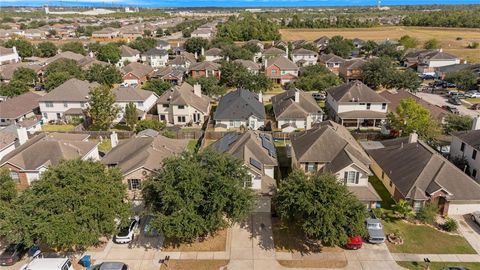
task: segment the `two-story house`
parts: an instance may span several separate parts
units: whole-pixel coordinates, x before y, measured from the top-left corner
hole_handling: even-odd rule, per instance
[[[355,80],[327,90],[327,106],[330,117],[335,121],[347,127],[356,128],[368,127],[370,128],[379,127],[386,121],[389,101],[361,82],[357,80]]]
[[[264,63],[264,67],[266,67],[266,61],[269,61],[267,60],[272,59],[281,56],[288,58],[288,53],[284,50],[274,47],[270,47],[262,52],[262,63]]]
[[[166,66],[161,68],[160,68],[153,73],[150,77],[152,79],[158,79],[169,82],[173,85],[178,85],[182,84],[184,77],[186,74],[187,70],[182,67],[178,67]]]
[[[158,40],[156,46],[156,48],[160,50],[164,50],[168,51],[168,50],[172,49],[170,44],[168,44],[170,43],[164,40]]]
[[[95,31],[92,32],[92,39],[99,41],[102,41],[112,39],[118,37],[120,33],[120,31],[121,30],[110,27],[108,27],[103,29]]]
[[[7,126],[11,124],[17,123],[27,119],[31,119],[36,117],[36,115],[39,115],[39,100],[42,96],[32,92],[28,92],[12,98],[7,99],[6,101],[0,102],[0,126]]]
[[[41,133],[21,145],[3,157],[0,163],[0,169],[8,169],[12,178],[16,183],[18,188],[25,188],[31,185],[31,183],[39,178],[42,172],[48,169],[49,166],[56,165],[62,160],[80,159],[85,160],[91,159],[94,160],[99,160],[99,156],[97,143],[88,141],[89,135],[83,134],[47,133]]]
[[[333,73],[337,75],[339,74],[339,71],[341,66],[345,61],[346,60],[342,58],[333,54],[321,54],[318,59],[320,64],[325,66],[326,67]]]
[[[286,91],[271,98],[273,109],[277,123],[277,128],[280,128],[284,132],[292,132],[298,129],[310,129],[314,123],[321,122],[323,118],[323,112],[311,94],[297,89],[292,89]]]
[[[205,61],[215,62],[215,61],[223,59],[222,52],[223,52],[221,49],[217,48],[212,48],[204,52]]]
[[[3,65],[7,64],[16,63],[20,62],[20,58],[16,48],[15,46],[11,48],[7,48],[3,47],[0,46],[0,66]]]
[[[124,120],[125,107],[131,102],[135,105],[137,111],[138,119],[143,121],[146,117],[148,112],[152,110],[156,105],[158,98],[157,94],[153,92],[135,88],[131,87],[123,87],[121,86],[113,90],[116,99],[115,103],[121,110],[117,117],[116,122],[120,122]]]
[[[248,129],[257,130],[265,125],[266,115],[264,106],[262,102],[262,97],[261,93],[257,95],[257,94],[245,89],[238,89],[225,94],[220,100],[214,115],[215,125],[216,130],[240,129],[242,127]]]
[[[318,60],[318,54],[317,52],[306,49],[301,48],[299,49],[293,50],[292,55],[292,61],[299,66],[302,67],[316,64]]]
[[[142,60],[150,65],[150,66],[154,68],[158,68],[166,66],[169,60],[168,51],[155,48],[153,48],[149,50],[142,54]]]
[[[345,82],[349,82],[353,80],[362,80],[363,78],[363,66],[366,62],[362,59],[351,59],[353,60],[348,60],[346,61],[342,64],[341,65],[339,69],[339,76],[344,79]]]
[[[260,66],[258,64],[251,60],[250,60],[237,59],[233,61],[233,62],[241,65],[247,69],[247,70],[253,74],[258,74],[260,70]]]
[[[157,111],[159,115],[159,120],[164,121],[168,124],[182,126],[189,124],[201,125],[205,122],[209,115],[211,106],[209,97],[201,93],[201,87],[198,83],[193,86],[187,83],[183,83],[182,85],[173,87],[162,95],[157,102]]]
[[[452,141],[450,147],[450,157],[452,158],[465,159],[469,165],[465,168],[465,172],[478,182],[480,182],[480,156],[478,155],[480,151],[480,121],[479,116],[475,117],[473,122],[472,129],[468,131],[462,131],[454,133],[452,137]]]
[[[335,175],[340,183],[344,183],[353,194],[369,208],[375,208],[377,202],[381,200],[378,194],[368,181],[368,177],[372,174],[369,168],[371,162],[368,156],[355,139],[345,127],[331,121],[325,121],[316,125],[311,129],[297,133],[291,133],[290,136],[292,151],[291,152],[292,168],[303,170],[307,173],[331,173]]]
[[[220,65],[214,62],[204,61],[202,62],[194,63],[189,66],[189,74],[192,78],[209,77],[214,77],[218,79],[220,79],[221,73],[220,69]]]
[[[125,45],[121,45],[123,46],[120,46],[121,56],[121,58],[118,63],[117,66],[122,67],[126,62],[130,63],[139,61],[140,59],[140,51],[137,50]]]
[[[112,149],[104,156],[101,162],[110,167],[115,167],[119,168],[123,175],[123,183],[127,185],[129,198],[132,200],[142,201],[141,193],[142,181],[147,178],[150,174],[162,168],[163,160],[168,157],[177,156],[186,151],[189,140],[179,140],[167,138],[161,135],[153,136],[139,136],[120,141],[118,145],[114,144]]]
[[[143,84],[153,72],[154,70],[151,66],[143,64],[137,62],[133,62],[121,68],[121,72],[123,77],[123,82],[128,84],[133,85]]]
[[[39,99],[39,105],[41,113],[46,122],[50,121],[67,120],[69,116],[75,116],[82,117],[84,109],[87,109],[87,104],[89,100],[89,95],[92,90],[100,85],[95,82],[91,83],[87,81],[83,81],[74,78],[67,81]]]
[[[168,62],[168,66],[170,66],[176,68],[182,68],[187,69],[192,65],[197,62],[195,55],[192,54],[187,52],[182,52],[181,55],[178,55],[173,59]]]
[[[271,196],[276,192],[275,169],[278,165],[277,156],[272,136],[268,134],[250,130],[244,133],[237,133],[235,132],[229,133],[208,147],[208,148],[221,153],[227,153],[241,160],[246,168],[251,178],[244,182],[244,187],[250,187],[259,195],[258,198],[257,208],[253,211],[270,212],[271,206]]]
[[[417,72],[424,74],[435,75],[435,70],[440,67],[447,66],[460,63],[460,59],[456,56],[445,52],[441,48],[440,50],[431,52],[426,54],[419,55],[419,62],[417,68]]]
[[[328,46],[330,39],[330,38],[326,36],[322,36],[313,41],[314,45],[315,43],[316,45],[320,51],[326,50],[324,49]]]
[[[287,58],[283,56],[279,56],[269,60],[265,59],[265,73],[267,77],[271,79],[275,82],[283,85],[289,82],[295,81],[298,77],[298,73],[299,69],[297,65]]]

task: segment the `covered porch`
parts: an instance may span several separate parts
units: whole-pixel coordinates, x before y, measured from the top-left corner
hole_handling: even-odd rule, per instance
[[[338,122],[344,126],[348,128],[363,129],[372,128],[376,128],[380,129],[386,121],[386,113],[371,111],[349,111],[351,112],[338,113]]]

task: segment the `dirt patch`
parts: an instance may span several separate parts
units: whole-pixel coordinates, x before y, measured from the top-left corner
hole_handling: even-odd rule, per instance
[[[230,262],[227,260],[170,260],[168,263],[168,267],[165,265],[161,265],[160,270],[189,270],[193,269],[198,270],[218,270],[221,266],[225,266]]]
[[[285,267],[292,268],[342,268],[347,266],[347,261],[325,260],[278,260],[279,264],[280,264]]]
[[[165,240],[164,245],[162,251],[170,252],[179,251],[225,251],[226,247],[227,229],[225,229],[218,232],[213,236],[190,243],[181,243],[167,239]]]

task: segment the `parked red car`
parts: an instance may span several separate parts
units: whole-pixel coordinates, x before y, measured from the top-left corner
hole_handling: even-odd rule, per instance
[[[352,250],[356,250],[361,248],[363,244],[363,240],[361,236],[352,236],[354,237],[349,237],[348,241],[345,247],[348,249]]]

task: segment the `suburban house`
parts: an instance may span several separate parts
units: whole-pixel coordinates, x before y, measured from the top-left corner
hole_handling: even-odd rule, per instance
[[[153,72],[154,70],[152,67],[147,65],[136,62],[133,62],[121,68],[121,71],[123,75],[123,82],[131,85],[134,84],[143,84]]]
[[[258,64],[251,60],[250,60],[237,59],[233,61],[233,62],[241,65],[247,69],[247,70],[253,74],[258,74],[260,70],[260,66]]]
[[[404,66],[416,69],[416,71],[422,74],[435,75],[436,69],[440,67],[452,65],[460,63],[460,59],[456,56],[445,52],[444,53],[442,49],[438,50],[412,49],[407,51],[405,55],[403,60]]]
[[[263,51],[262,56],[262,63],[264,63],[265,68],[266,66],[266,62],[267,60],[281,56],[285,57],[286,58],[288,57],[288,53],[285,51],[281,49],[275,47],[271,47]]]
[[[186,150],[189,140],[179,140],[167,138],[161,135],[153,136],[138,136],[125,140],[120,141],[117,146],[118,140],[113,139],[112,149],[102,158],[101,162],[110,167],[116,167],[120,169],[123,175],[123,182],[127,185],[129,198],[135,201],[142,201],[141,191],[142,181],[150,174],[162,168],[162,161],[166,158],[179,155]]]
[[[300,48],[300,49],[293,50],[292,55],[292,61],[296,64],[301,67],[305,66],[314,65],[317,63],[318,59],[318,53],[307,49]]]
[[[20,62],[20,58],[16,48],[15,46],[11,48],[7,48],[3,47],[0,46],[0,65],[4,65],[7,64]]]
[[[322,51],[328,46],[330,39],[330,38],[326,36],[321,36],[323,37],[318,38],[312,42],[317,46],[320,51]]]
[[[0,163],[0,169],[8,169],[13,180],[17,183],[17,187],[22,188],[27,188],[31,183],[39,178],[42,172],[48,169],[49,166],[57,165],[62,160],[80,159],[85,160],[90,159],[95,160],[99,160],[99,156],[97,143],[88,141],[89,135],[83,134],[47,133],[41,133],[22,144],[14,150],[4,156]]]
[[[323,118],[323,111],[310,93],[302,91],[298,89],[291,89],[272,97],[271,99],[275,116],[277,123],[277,128],[280,128],[284,132],[292,132],[298,129],[310,129],[314,123],[321,122]]]
[[[28,141],[28,134],[26,128],[20,126],[15,124],[13,124],[0,129],[0,161],[8,154],[14,150],[21,145]]]
[[[289,82],[295,81],[298,77],[298,73],[299,69],[297,65],[287,58],[283,56],[279,56],[272,59],[266,60],[265,65],[265,73],[267,77],[282,85]]]
[[[326,103],[331,119],[347,127],[357,128],[366,127],[372,128],[379,127],[386,121],[389,101],[361,82],[357,80],[355,80],[327,90],[327,98]]]
[[[248,129],[257,130],[265,125],[266,115],[264,106],[262,102],[262,94],[256,94],[248,90],[242,88],[232,91],[223,96],[220,100],[214,115],[215,125],[216,130],[238,129],[242,127]]]
[[[303,170],[307,173],[331,173],[335,175],[340,182],[344,183],[351,192],[361,201],[366,204],[368,208],[375,208],[377,202],[382,200],[368,181],[368,177],[372,174],[369,168],[371,162],[368,156],[355,139],[345,127],[331,121],[324,121],[316,125],[311,129],[296,133],[290,134],[292,168]]]
[[[326,67],[333,73],[337,75],[339,74],[340,69],[341,65],[345,62],[345,59],[342,58],[333,54],[323,54],[319,56],[319,62],[320,64],[325,66]]]
[[[150,77],[153,79],[158,79],[169,82],[173,85],[178,85],[182,83],[187,70],[182,67],[178,67],[166,66],[161,68],[160,68],[153,73]]]
[[[191,33],[191,37],[193,37],[209,39],[213,38],[214,34],[214,32],[212,30],[208,29],[196,29]]]
[[[118,66],[124,66],[124,63],[127,62],[129,63],[136,62],[139,60],[140,60],[140,51],[137,50],[125,45],[121,45],[123,46],[120,46],[121,56],[121,58],[119,62],[118,61]]]
[[[270,212],[271,208],[271,196],[275,193],[276,189],[275,170],[278,165],[276,150],[273,143],[273,137],[269,134],[263,133],[250,130],[244,133],[240,133],[234,132],[228,133],[208,148],[221,153],[227,153],[241,160],[246,168],[251,178],[244,183],[244,187],[250,187],[259,195],[256,209],[253,211],[260,212]]]
[[[339,69],[339,76],[344,79],[345,82],[349,82],[353,80],[362,80],[363,78],[363,66],[366,62],[362,59],[355,59],[351,60],[347,60],[342,64],[341,65]]]
[[[463,131],[457,132],[452,135],[452,141],[450,147],[450,158],[457,158],[464,159],[468,162],[468,166],[465,171],[469,175],[478,182],[480,182],[480,157],[477,157],[478,152],[480,152],[480,120],[478,116],[474,118],[472,130],[467,131]]]
[[[204,52],[205,60],[206,61],[214,62],[215,61],[220,60],[223,58],[222,54],[222,50],[218,48],[212,48]]]
[[[201,93],[201,87],[198,83],[193,86],[187,83],[183,83],[182,85],[173,87],[169,90],[165,91],[163,95],[159,99],[157,103],[157,111],[159,115],[159,120],[164,121],[169,124],[183,126],[188,124],[203,125],[209,115],[211,106],[209,97]]]
[[[167,50],[167,51],[171,49],[171,46],[167,41],[163,40],[158,40],[156,46],[157,49],[162,50]]]
[[[254,58],[253,60],[254,62],[258,62],[258,60],[262,58],[262,51],[264,51],[264,45],[261,41],[257,40],[250,40],[245,43],[247,45],[254,45],[258,47],[259,48],[258,52],[254,54]]]
[[[72,60],[78,63],[81,60],[87,56],[68,51],[64,51],[64,52],[59,53],[52,57],[46,59],[43,63],[44,66],[46,66],[57,61],[68,60]]]
[[[39,62],[34,63],[22,62],[18,62],[16,63],[15,63],[0,65],[0,81],[3,82],[7,83],[11,81],[16,70],[21,67],[30,69],[34,71],[39,76],[42,72],[42,67]]]
[[[117,29],[110,27],[108,27],[106,28],[92,32],[92,39],[100,41],[111,39],[118,37],[120,33],[119,29]]]
[[[462,215],[471,213],[480,209],[480,185],[431,147],[419,139],[417,133],[412,133],[409,137],[370,143],[366,146],[367,152],[372,160],[371,169],[382,182],[395,201],[407,200],[417,212],[428,202],[437,205],[442,215]]]
[[[72,78],[51,91],[39,99],[39,105],[43,118],[47,121],[57,121],[61,120],[65,121],[72,117],[83,117],[83,112],[87,107],[90,91],[101,85],[95,82],[92,83]]]
[[[221,73],[220,69],[220,65],[214,62],[202,61],[204,62],[192,63],[188,69],[189,70],[189,74],[192,78],[209,77],[215,77],[220,80]]]
[[[139,120],[144,120],[146,117],[148,112],[152,110],[156,105],[158,97],[156,93],[148,91],[142,89],[138,89],[131,87],[121,87],[121,86],[113,90],[116,99],[115,103],[121,110],[117,117],[116,121],[123,122],[124,120],[125,107],[131,102],[136,106],[137,114]]]
[[[166,50],[162,50],[155,48],[153,48],[149,50],[142,54],[142,60],[147,63],[152,67],[155,68],[163,67],[167,65],[169,58],[168,52]]]
[[[168,65],[174,67],[178,67],[187,69],[193,64],[197,62],[195,57],[196,56],[192,54],[187,52],[185,52],[180,55],[178,55],[173,59],[168,62]]]
[[[11,124],[20,122],[24,120],[34,118],[40,114],[39,105],[39,100],[41,96],[35,93],[31,92],[28,92],[12,98],[10,98],[3,102],[0,102],[0,126],[7,126]]]
[[[402,100],[411,98],[415,100],[416,103],[429,110],[432,117],[437,120],[441,123],[445,123],[445,117],[450,114],[448,111],[427,101],[426,101],[412,93],[406,90],[386,90],[378,93],[383,97],[389,101],[388,108],[388,112],[396,113],[397,108]]]
[[[465,63],[461,64],[456,64],[445,66],[440,67],[436,68],[435,73],[435,77],[440,79],[443,80],[444,80],[446,75],[451,72],[454,72],[464,70],[471,70],[474,68],[475,64],[472,64]],[[477,64],[478,67],[480,67],[480,65]]]
[[[142,27],[135,26],[131,26],[129,27],[124,27],[120,28],[119,35],[119,36],[128,41],[134,40],[139,37],[142,37],[143,35],[143,31]]]

